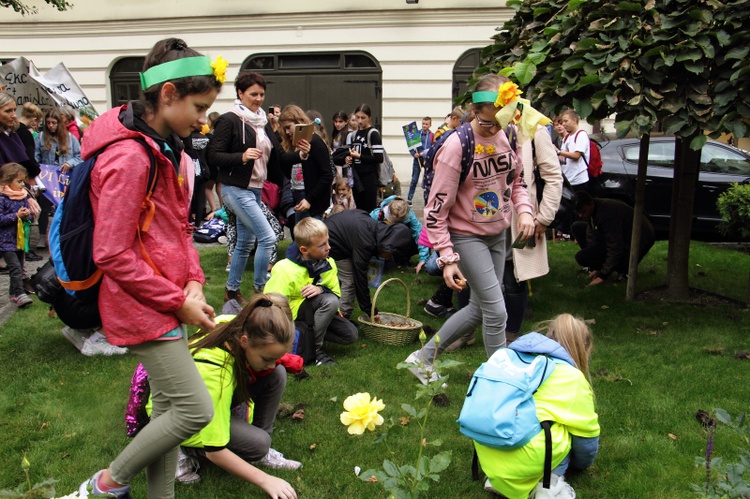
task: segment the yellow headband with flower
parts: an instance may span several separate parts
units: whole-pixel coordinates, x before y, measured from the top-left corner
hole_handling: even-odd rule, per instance
[[[533,136],[536,131],[538,125],[545,126],[553,122],[531,106],[530,101],[519,97],[522,93],[516,84],[508,80],[499,87],[495,103],[495,107],[501,108],[496,114],[496,119],[504,130],[511,123],[518,127],[520,143],[524,143],[526,139]]]
[[[169,80],[197,76],[206,76],[213,75],[219,83],[223,83],[226,79],[226,70],[229,63],[219,55],[213,63],[209,57],[201,56],[195,56],[178,59],[157,65],[140,74],[140,78],[142,90],[144,91],[153,86]]]

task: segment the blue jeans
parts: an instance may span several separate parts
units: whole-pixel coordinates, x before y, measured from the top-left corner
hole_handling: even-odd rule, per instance
[[[418,181],[420,176],[421,170],[421,165],[419,159],[415,158],[413,159],[412,174],[407,201],[412,201]]]
[[[261,189],[257,188],[246,189],[233,186],[223,185],[222,190],[222,195],[224,202],[235,215],[237,223],[237,244],[232,257],[229,275],[226,288],[231,291],[236,291],[240,289],[243,274],[251,251],[256,238],[259,241],[254,260],[254,289],[261,289],[265,286],[270,258],[276,237],[260,206],[261,200]]]

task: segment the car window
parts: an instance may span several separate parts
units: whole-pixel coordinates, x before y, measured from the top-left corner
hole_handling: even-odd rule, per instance
[[[674,168],[674,157],[675,149],[674,142],[654,142],[652,141],[649,146],[649,151],[648,160],[649,166],[656,166],[670,168]],[[640,147],[638,143],[632,145],[624,146],[623,149],[625,160],[637,165]]]
[[[716,144],[707,143],[702,150],[701,154],[700,167],[701,171],[708,172],[750,176],[750,160],[739,152]]]

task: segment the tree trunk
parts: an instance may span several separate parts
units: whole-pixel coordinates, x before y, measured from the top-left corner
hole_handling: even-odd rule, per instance
[[[634,299],[637,285],[637,278],[638,258],[640,250],[643,214],[644,210],[645,192],[648,159],[650,140],[650,134],[644,134],[641,138],[640,145],[636,186],[634,212],[631,241],[630,254],[626,292],[626,300],[631,301]]]
[[[689,254],[693,212],[694,197],[697,185],[699,171],[700,151],[693,151],[689,146],[693,137],[683,138],[678,137],[676,141],[675,154],[675,167],[673,183],[673,193],[671,211],[667,271],[667,285],[669,298],[674,301],[686,301],[689,296],[688,278]]]

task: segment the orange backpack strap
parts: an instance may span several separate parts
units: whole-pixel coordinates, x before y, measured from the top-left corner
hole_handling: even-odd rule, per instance
[[[147,195],[142,204],[141,209],[146,214],[143,223],[137,229],[137,234],[142,255],[147,264],[152,268],[156,275],[162,275],[149,256],[143,243],[142,232],[148,232],[155,213],[155,204],[151,198],[154,192],[156,186],[158,174],[158,168],[155,156],[149,144],[144,139],[143,144],[146,148],[150,159],[150,166]],[[142,140],[136,139],[140,142]]]

